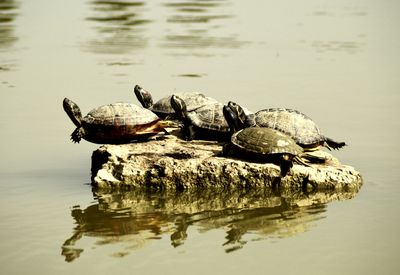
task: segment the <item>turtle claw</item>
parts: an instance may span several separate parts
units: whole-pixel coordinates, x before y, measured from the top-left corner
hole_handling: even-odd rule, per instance
[[[82,138],[81,130],[82,129],[78,128],[71,134],[71,138],[69,139],[71,139],[73,143],[79,143]]]

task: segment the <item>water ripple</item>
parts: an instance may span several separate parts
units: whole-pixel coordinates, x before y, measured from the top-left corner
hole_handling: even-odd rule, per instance
[[[151,22],[151,20],[144,17],[145,5],[144,1],[116,1],[92,1],[91,4],[93,15],[87,17],[86,20],[93,23],[94,28],[97,32],[95,37],[89,40],[87,47],[90,51],[97,53],[126,53],[137,49],[141,49],[147,46],[148,42],[144,34],[147,24]]]
[[[180,2],[170,2],[163,5],[168,8],[167,24],[173,24],[173,27],[166,29],[166,33],[162,47],[171,48],[184,48],[197,49],[214,47],[223,48],[237,48],[242,46],[246,42],[238,40],[236,33],[229,33],[233,30],[226,29],[227,21],[234,18],[234,16],[229,9],[230,2],[221,0],[200,2],[195,0],[188,0]],[[192,52],[189,54],[196,54]]]

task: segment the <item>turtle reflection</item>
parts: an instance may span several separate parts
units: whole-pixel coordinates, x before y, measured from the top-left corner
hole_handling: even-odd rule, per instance
[[[188,232],[189,228],[205,233],[213,229],[226,230],[226,240],[221,240],[221,245],[228,253],[243,247],[247,242],[271,238],[286,238],[307,231],[320,219],[324,218],[326,214],[326,203],[335,200],[351,199],[356,193],[321,192],[309,194],[288,192],[284,193],[278,193],[267,190],[246,190],[227,192],[202,191],[187,192],[155,192],[138,191],[105,193],[95,192],[97,203],[84,208],[74,207],[71,212],[76,224],[73,235],[62,244],[62,253],[68,261],[74,261],[86,249],[77,244],[79,240],[84,238],[93,240],[96,247],[113,244],[118,246],[118,251],[111,255],[119,257],[127,255],[134,250],[140,249],[154,241],[166,237],[170,239],[170,244],[174,247],[182,246],[190,236]]]

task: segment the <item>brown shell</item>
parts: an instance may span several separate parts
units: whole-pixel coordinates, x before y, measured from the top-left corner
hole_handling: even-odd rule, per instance
[[[121,102],[122,103],[117,103],[105,105],[96,108],[90,111],[83,119],[86,124],[102,126],[107,125],[134,127],[139,125],[143,125],[159,120],[158,116],[152,112],[146,109],[141,107],[134,104]]]
[[[194,111],[189,113],[188,115],[193,125],[199,128],[213,130],[221,132],[229,132],[229,126],[223,115],[223,103],[215,103],[213,104],[209,104],[202,107]]]
[[[159,117],[149,110],[130,103],[113,103],[115,104],[104,105],[94,109],[87,114],[82,120],[82,125],[84,132],[84,138],[92,142],[103,143],[107,142],[112,143],[118,143],[131,140],[138,136],[155,134],[163,130],[162,127],[158,127]]]
[[[178,96],[184,101],[189,112],[197,109],[205,105],[214,103],[218,102],[214,99],[203,94],[194,92],[186,92],[182,93],[174,93]],[[170,103],[171,98],[172,94],[159,100],[155,103],[148,109],[156,113],[166,114],[170,114],[175,113]]]
[[[258,111],[254,116],[254,121],[257,126],[270,128],[275,129],[282,132],[286,134],[295,140],[299,144],[304,146],[317,145],[323,143],[326,139],[320,132],[319,128],[313,120],[304,114],[296,110],[291,109],[279,108],[271,108]]]

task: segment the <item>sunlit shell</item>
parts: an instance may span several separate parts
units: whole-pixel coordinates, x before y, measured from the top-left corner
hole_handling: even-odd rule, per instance
[[[189,112],[197,109],[203,106],[208,104],[217,103],[215,99],[208,97],[203,94],[194,92],[187,92],[185,93],[174,93],[175,95],[180,97],[185,102],[187,110]],[[150,107],[149,109],[157,113],[161,113],[168,114],[175,113],[170,103],[172,95],[170,95],[159,100]]]
[[[232,143],[237,146],[247,151],[256,153],[261,154],[283,154],[285,153],[294,155],[298,155],[303,153],[303,148],[296,144],[294,140],[286,135],[276,130],[269,128],[253,127],[244,129],[234,134],[231,139]]]
[[[214,130],[222,132],[229,132],[229,126],[226,121],[223,114],[223,103],[215,103],[213,104],[209,104],[202,107],[194,111],[189,113],[189,117],[194,125],[200,128]]]
[[[93,125],[104,125],[127,126],[131,126],[142,125],[150,123],[159,119],[154,113],[148,110],[134,104],[126,103],[115,103],[98,107],[89,112],[83,119],[85,123]]]
[[[304,145],[308,145],[319,144],[325,140],[325,136],[321,135],[320,131],[318,127],[313,120],[304,114],[296,110],[281,108],[271,108],[258,111],[254,116],[254,120],[256,125],[262,127],[266,127],[278,130],[286,134],[295,140],[299,144]]]

